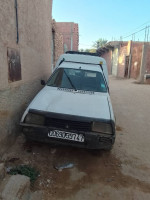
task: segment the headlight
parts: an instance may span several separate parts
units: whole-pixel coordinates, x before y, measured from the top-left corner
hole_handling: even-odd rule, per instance
[[[44,125],[45,120],[44,116],[39,115],[31,113],[28,113],[26,117],[25,118],[25,123],[39,125]]]
[[[112,134],[112,128],[111,124],[107,123],[99,122],[93,122],[92,129],[92,131],[104,133],[108,134]]]

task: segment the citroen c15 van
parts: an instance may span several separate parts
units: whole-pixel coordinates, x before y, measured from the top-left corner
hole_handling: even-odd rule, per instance
[[[114,144],[115,138],[115,120],[111,102],[109,92],[108,72],[106,62],[103,58],[96,56],[97,55],[75,52],[68,52],[65,54],[61,55],[56,64],[54,71],[47,82],[41,81],[44,87],[35,97],[24,112],[20,124],[27,139],[56,144],[65,145],[69,145],[83,148],[94,149],[101,149],[110,150]]]

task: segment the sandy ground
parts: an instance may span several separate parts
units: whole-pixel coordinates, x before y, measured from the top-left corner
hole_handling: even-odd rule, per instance
[[[150,85],[141,85],[134,83],[134,80],[121,80],[110,77],[110,91],[113,107],[117,121],[117,135],[115,144],[111,152],[100,151],[100,152],[68,147],[53,147],[47,144],[31,143],[26,142],[23,136],[18,137],[15,145],[3,156],[2,160],[5,160],[7,166],[22,164],[28,164],[35,167],[40,171],[40,175],[31,190],[45,190],[45,199],[56,200],[121,200],[150,200]],[[59,165],[65,163],[73,163],[74,167],[70,169],[65,169],[62,171],[57,171],[54,166]]]

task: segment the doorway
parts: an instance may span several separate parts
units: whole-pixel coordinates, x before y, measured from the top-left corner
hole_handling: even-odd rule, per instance
[[[129,56],[126,56],[125,59],[125,72],[124,77],[127,78],[128,78],[129,64]]]

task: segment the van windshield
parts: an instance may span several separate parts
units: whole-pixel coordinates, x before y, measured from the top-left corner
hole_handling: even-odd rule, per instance
[[[71,89],[88,91],[99,92],[107,92],[107,88],[102,75],[101,72],[86,70],[81,69],[63,68],[59,68],[54,72],[50,78],[47,83],[48,86],[55,87]]]

